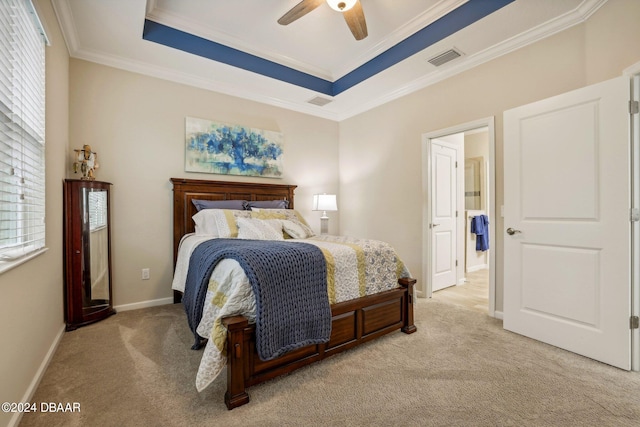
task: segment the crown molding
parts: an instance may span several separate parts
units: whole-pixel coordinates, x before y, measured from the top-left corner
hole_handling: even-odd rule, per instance
[[[68,0],[52,0],[52,5],[60,27],[69,54],[73,57],[79,50],[79,39],[72,12],[68,2]]]

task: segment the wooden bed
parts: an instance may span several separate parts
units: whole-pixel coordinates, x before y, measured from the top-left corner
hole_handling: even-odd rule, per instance
[[[245,388],[273,378],[399,329],[407,335],[416,331],[413,316],[413,289],[416,279],[406,278],[398,281],[398,288],[388,291],[332,305],[332,330],[329,343],[304,347],[267,362],[260,360],[255,349],[255,328],[242,315],[222,319],[228,330],[227,343],[227,388],[224,401],[229,410],[250,402]],[[183,235],[194,231],[192,216],[197,213],[191,199],[210,200],[289,200],[289,208],[294,208],[294,185],[197,180],[177,178],[171,178],[174,194],[173,216],[174,220],[174,269],[177,257],[179,242]],[[174,291],[174,302],[180,302],[182,293]]]

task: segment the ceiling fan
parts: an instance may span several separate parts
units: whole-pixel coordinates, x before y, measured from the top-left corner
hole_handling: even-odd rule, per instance
[[[278,19],[278,23],[282,25],[287,25],[291,23],[317,8],[326,1],[331,8],[342,13],[348,26],[356,40],[361,40],[368,36],[366,23],[363,10],[359,0],[303,0]]]

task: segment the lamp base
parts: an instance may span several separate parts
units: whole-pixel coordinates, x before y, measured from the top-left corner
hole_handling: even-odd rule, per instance
[[[328,233],[328,226],[329,218],[325,216],[321,217],[321,235],[327,235]]]

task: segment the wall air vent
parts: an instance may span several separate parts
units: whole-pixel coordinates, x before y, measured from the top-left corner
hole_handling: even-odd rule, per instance
[[[327,98],[319,97],[321,96],[316,96],[316,97],[308,101],[307,102],[314,105],[321,106],[321,107],[331,102],[332,102],[332,100]]]
[[[461,52],[454,48],[439,54],[432,58],[427,61],[437,67],[442,65],[446,63],[463,55]]]

